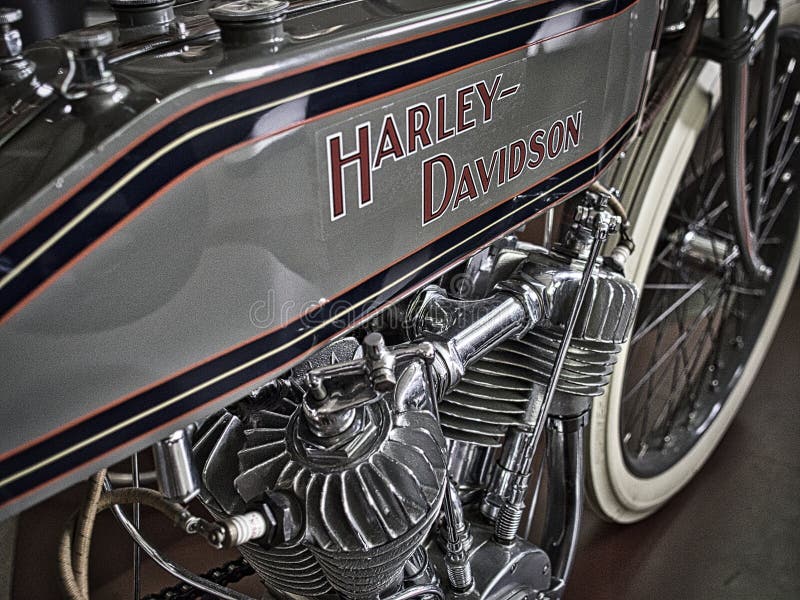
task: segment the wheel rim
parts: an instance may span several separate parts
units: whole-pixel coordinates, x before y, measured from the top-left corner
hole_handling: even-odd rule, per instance
[[[656,477],[676,464],[707,431],[737,383],[754,346],[786,269],[787,255],[797,231],[798,204],[794,198],[799,181],[800,135],[800,67],[792,57],[800,56],[800,33],[792,27],[782,31],[773,98],[765,198],[756,227],[761,255],[773,269],[773,279],[765,286],[757,287],[747,281],[735,249],[733,227],[723,194],[724,182],[721,148],[721,114],[713,113],[698,140],[673,201],[644,284],[638,317],[632,335],[625,373],[620,414],[620,441],[626,466],[636,477]],[[751,76],[751,98],[755,98],[754,91],[758,77]],[[755,138],[752,117],[747,142]],[[756,60],[751,73],[760,71]],[[754,155],[748,147],[748,159]]]

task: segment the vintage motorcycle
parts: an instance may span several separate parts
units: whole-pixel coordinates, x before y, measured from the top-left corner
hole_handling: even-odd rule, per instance
[[[800,86],[798,10],[790,3],[624,0],[244,0],[177,3],[172,0],[109,0],[117,19],[22,47],[19,9],[0,10],[0,343],[4,364],[0,382],[0,519],[10,532],[17,513],[90,476],[87,497],[61,535],[59,570],[65,597],[88,600],[89,547],[96,513],[109,508],[141,549],[182,583],[151,598],[247,597],[227,585],[255,572],[268,598],[386,600],[433,598],[542,599],[563,597],[572,563],[585,495],[601,516],[619,522],[636,522],[659,508],[698,471],[732,420],[769,344],[798,271],[800,211],[794,177],[798,164]],[[236,547],[243,557],[206,579],[171,561],[140,532],[139,505],[155,508],[187,535],[202,536],[215,549]],[[541,539],[530,540],[540,487],[544,491]],[[140,472],[137,452],[152,445],[155,474]],[[106,468],[133,455],[129,471]]]

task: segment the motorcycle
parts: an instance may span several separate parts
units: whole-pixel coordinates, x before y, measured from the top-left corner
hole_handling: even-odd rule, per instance
[[[136,544],[134,597],[141,597],[140,551],[181,582],[148,598],[249,598],[229,585],[255,573],[266,598],[384,600],[562,598],[569,581],[585,499],[604,519],[635,522],[659,509],[698,471],[728,427],[759,367],[789,297],[800,262],[800,211],[795,190],[800,102],[800,15],[794,3],[690,0],[526,0],[244,0],[180,3],[173,0],[109,0],[115,19],[23,47],[20,9],[0,9],[0,342],[4,364],[0,387],[0,521],[10,528],[19,513],[88,478],[85,497],[59,536],[58,581],[65,598],[89,600],[89,550],[97,514],[109,509]],[[234,547],[241,557],[203,577],[172,561],[141,531],[140,505],[162,514],[183,535],[206,539],[209,556]],[[142,472],[139,452],[152,447],[153,471]],[[536,515],[543,519],[541,536],[531,535]]]

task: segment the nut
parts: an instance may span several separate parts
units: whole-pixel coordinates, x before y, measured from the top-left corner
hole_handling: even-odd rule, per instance
[[[278,545],[295,541],[302,531],[302,513],[298,502],[287,494],[279,492],[268,492],[265,496],[263,508],[268,520],[274,523],[272,535],[268,537],[270,545]]]

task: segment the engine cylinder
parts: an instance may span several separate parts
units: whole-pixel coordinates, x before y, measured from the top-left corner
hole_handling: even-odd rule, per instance
[[[210,512],[217,518],[244,512],[246,504],[235,488],[234,480],[240,471],[238,454],[244,447],[247,431],[255,427],[271,433],[262,433],[262,442],[282,443],[291,416],[298,408],[298,403],[280,393],[276,386],[270,386],[259,393],[239,411],[240,417],[226,410],[208,419],[196,437],[194,448],[195,459],[202,476],[200,499]],[[281,594],[308,597],[323,596],[333,591],[317,560],[305,546],[297,544],[289,547],[265,547],[253,540],[237,548],[266,585]]]
[[[226,435],[218,435],[213,449],[207,450],[202,438],[196,447],[198,458],[204,462],[202,499],[213,511],[240,512],[272,491],[291,495],[300,504],[304,521],[300,538],[271,549],[252,541],[239,549],[269,587],[287,595],[319,596],[333,589],[345,597],[359,600],[373,599],[401,588],[406,563],[423,543],[438,516],[443,498],[446,471],[446,446],[437,420],[432,411],[432,396],[424,364],[415,359],[397,368],[397,384],[393,390],[374,394],[374,398],[354,409],[355,416],[349,428],[331,437],[323,437],[310,426],[302,409],[285,399],[280,403],[249,402],[234,409],[240,417],[226,412],[227,425],[215,425],[219,432],[233,430]],[[353,393],[369,393],[368,386]]]
[[[447,438],[482,446],[496,447],[502,444],[509,427],[522,424],[526,419],[524,412],[532,394],[544,393],[581,277],[584,263],[568,255],[536,248],[518,270],[516,276],[536,283],[543,291],[547,317],[520,339],[508,340],[470,366],[458,386],[446,396],[440,405],[442,427]],[[597,266],[592,277],[557,386],[557,395],[589,397],[601,395],[612,372],[621,343],[625,341],[638,296],[635,286],[622,276]]]

